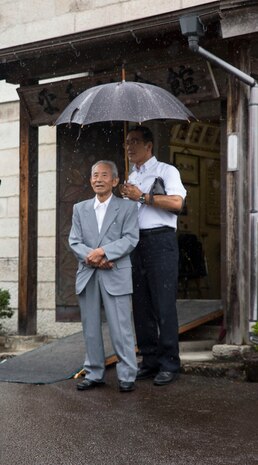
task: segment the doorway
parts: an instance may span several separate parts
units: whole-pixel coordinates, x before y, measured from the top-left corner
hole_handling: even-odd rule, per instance
[[[220,134],[219,125],[199,123],[173,125],[168,140],[169,149],[167,162],[175,164],[178,168],[187,191],[187,200],[183,211],[178,220],[178,238],[181,245],[180,272],[178,294],[178,304],[179,316],[182,320],[181,332],[198,325],[200,321],[207,321],[218,315],[218,309],[221,309],[220,282],[220,151],[219,142]],[[57,225],[56,296],[56,321],[79,321],[80,317],[77,299],[75,294],[74,285],[77,263],[68,245],[68,239],[72,218],[73,204],[94,196],[89,183],[91,165],[101,159],[111,159],[117,163],[121,180],[123,180],[124,168],[124,155],[122,147],[123,137],[123,126],[100,123],[84,128],[78,138],[78,128],[58,128],[57,160]],[[187,267],[182,260],[182,256],[187,259]],[[154,131],[158,135],[159,131],[154,124]],[[192,251],[196,253],[194,259]]]
[[[204,299],[209,300],[220,299],[221,295],[220,282],[220,173],[220,132],[219,125],[202,122],[188,124],[180,124],[173,126],[171,133],[170,160],[179,170],[184,184],[187,190],[186,203],[178,222],[178,236],[180,253],[178,298],[185,299]]]

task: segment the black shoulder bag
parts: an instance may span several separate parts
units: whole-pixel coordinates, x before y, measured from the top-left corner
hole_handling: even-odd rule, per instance
[[[150,198],[149,202],[151,206],[153,203],[153,199],[154,195],[167,195],[165,188],[164,180],[160,177],[156,177],[150,189],[149,194]],[[184,200],[182,206],[180,210],[172,210],[171,212],[175,214],[175,215],[179,215],[181,213],[184,206]]]

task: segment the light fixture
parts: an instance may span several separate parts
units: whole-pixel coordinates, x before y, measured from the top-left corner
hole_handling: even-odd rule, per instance
[[[237,171],[239,168],[238,146],[238,134],[236,133],[229,133],[227,139],[227,171]]]

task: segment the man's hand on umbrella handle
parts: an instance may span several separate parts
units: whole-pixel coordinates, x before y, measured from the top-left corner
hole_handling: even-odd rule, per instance
[[[136,186],[132,184],[128,183],[125,183],[123,187],[123,194],[128,198],[134,201],[138,201],[139,197],[142,195],[142,191]]]

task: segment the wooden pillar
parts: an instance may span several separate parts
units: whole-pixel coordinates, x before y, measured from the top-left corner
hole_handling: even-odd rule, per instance
[[[227,268],[225,265],[227,261],[227,243],[226,239],[227,235],[227,183],[225,182],[227,175],[227,99],[221,101],[221,107],[220,126],[221,130],[220,135],[220,153],[221,157],[220,170],[220,183],[221,187],[220,208],[220,219],[221,227],[220,231],[221,239],[221,248],[220,252],[221,266],[221,298],[224,311],[223,322],[224,329],[227,325],[227,311],[226,313],[227,305]]]
[[[19,272],[18,317],[18,331],[20,335],[35,335],[37,331],[37,232],[38,188],[38,127],[31,127],[23,101],[21,99],[20,104],[20,219],[19,242]]]
[[[227,287],[226,304],[227,344],[245,344],[248,340],[248,320],[250,296],[250,261],[249,246],[250,236],[249,213],[249,189],[248,185],[250,181],[248,178],[248,111],[249,87],[235,78],[229,76],[229,85],[227,109],[227,134],[236,133],[238,136],[238,145],[239,165],[238,170],[226,173],[226,259],[225,263]],[[249,56],[247,44],[240,44],[235,42],[229,55],[233,62],[234,66],[248,73],[249,69]]]

